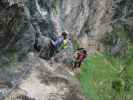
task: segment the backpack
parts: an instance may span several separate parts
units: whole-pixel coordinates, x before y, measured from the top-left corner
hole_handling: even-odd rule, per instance
[[[76,59],[80,61],[82,61],[86,58],[87,54],[86,50],[82,49],[84,50],[80,50],[77,54],[77,58]]]
[[[63,42],[63,37],[61,35],[59,38],[58,36],[54,42],[52,39],[52,44],[54,47],[54,48],[58,49],[61,45]]]

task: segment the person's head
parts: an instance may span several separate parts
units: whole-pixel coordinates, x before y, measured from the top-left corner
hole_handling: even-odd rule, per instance
[[[87,52],[86,50],[85,50],[82,51],[86,56]]]
[[[84,50],[84,48],[78,48],[75,50]]]
[[[65,40],[67,37],[67,33],[66,32],[62,32],[62,35]]]

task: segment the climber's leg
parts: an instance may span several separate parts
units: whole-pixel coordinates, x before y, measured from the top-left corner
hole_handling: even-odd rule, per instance
[[[52,44],[51,42],[49,45],[48,58],[51,58],[55,53],[55,49],[53,45]]]
[[[73,68],[74,69],[78,67],[78,65],[79,61],[77,59],[74,63]]]
[[[81,68],[80,67],[82,63],[83,62],[79,61],[77,67],[77,68]]]

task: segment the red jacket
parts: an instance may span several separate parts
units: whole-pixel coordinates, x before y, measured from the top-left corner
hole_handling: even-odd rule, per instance
[[[82,62],[86,57],[86,54],[79,52],[77,54],[77,58],[76,59]]]

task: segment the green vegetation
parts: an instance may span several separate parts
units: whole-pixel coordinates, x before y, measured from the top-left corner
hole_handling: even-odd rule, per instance
[[[101,40],[101,41],[106,49],[106,53],[110,55],[117,56],[124,56],[128,47],[128,44],[130,40],[131,42],[130,38],[129,33],[126,27],[127,26],[121,25],[117,24],[119,25],[114,25],[113,27],[113,31],[109,32],[111,33],[106,33]]]
[[[88,57],[84,63],[81,68],[81,72],[78,77],[80,81],[82,89],[86,96],[92,100],[131,100],[133,97],[132,95],[133,91],[133,85],[132,87],[133,81],[133,59],[129,59],[128,62],[128,64],[126,66],[124,60],[122,60],[118,58],[107,56],[103,54],[97,54],[90,57]]]
[[[88,57],[84,63],[82,65],[80,74],[78,76],[79,79],[81,84],[82,89],[86,96],[92,100],[132,100],[133,96],[132,93],[133,95],[133,44],[130,39],[128,35],[128,33],[124,27],[121,26],[117,27],[119,26],[113,28],[115,29],[110,33],[107,33],[103,39],[103,41],[102,41],[106,48],[106,53],[98,53],[94,55]],[[118,51],[114,53],[112,52],[112,48],[114,48],[114,46],[120,46],[120,48],[118,48]]]

